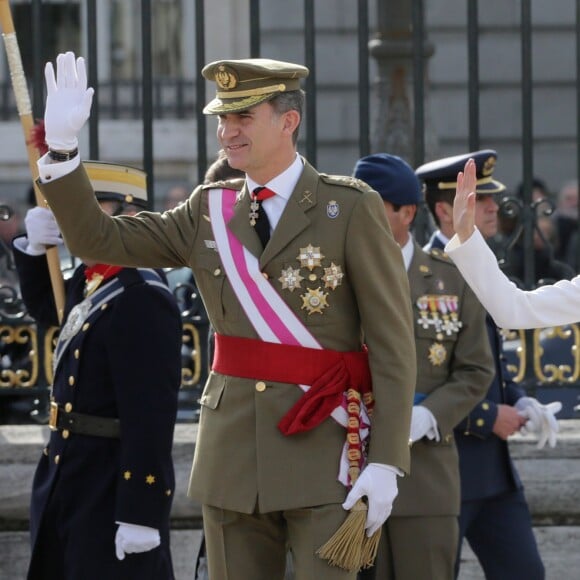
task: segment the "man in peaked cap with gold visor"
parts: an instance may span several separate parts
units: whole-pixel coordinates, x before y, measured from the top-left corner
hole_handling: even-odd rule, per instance
[[[34,479],[31,500],[31,558],[27,578],[134,578],[169,579],[174,577],[169,542],[169,517],[175,485],[171,452],[180,381],[181,319],[175,300],[165,283],[163,273],[152,269],[123,268],[85,259],[66,282],[64,321],[54,353],[54,375],[50,407],[50,441],[41,456]],[[35,206],[25,217],[26,235],[14,240],[14,253],[23,299],[31,316],[44,328],[58,325],[45,253],[47,245],[62,244],[59,229],[50,209]],[[89,161],[83,165],[97,196],[99,211],[111,215],[130,214],[147,203],[146,174],[141,170],[117,164]]]
[[[459,520],[459,541],[455,573],[459,574],[461,548],[464,538],[468,541],[483,568],[486,578],[522,578],[540,580],[546,576],[533,532],[531,518],[519,476],[510,454],[507,438],[525,425],[531,431],[541,426],[541,420],[534,424],[527,419],[541,412],[542,406],[535,398],[527,397],[524,390],[513,381],[505,366],[502,342],[498,327],[488,314],[485,320],[494,362],[494,376],[485,396],[455,428],[455,437],[459,455],[461,487],[461,508]],[[498,205],[494,194],[504,191],[506,187],[493,176],[497,158],[497,151],[486,149],[434,161],[421,166],[416,171],[417,176],[423,180],[426,200],[440,228],[431,241],[431,251],[443,252],[446,244],[454,236],[453,205],[457,187],[457,176],[471,158],[474,166],[476,202],[475,222],[485,239],[496,235],[498,224]]]
[[[201,413],[189,493],[202,503],[210,577],[216,580],[282,580],[288,548],[292,554],[296,580],[354,580],[357,570],[332,566],[315,553],[339,528],[358,499],[367,497],[366,533],[372,536],[389,516],[397,491],[397,477],[409,472],[409,428],[416,372],[409,288],[401,254],[388,225],[380,196],[364,183],[350,177],[322,175],[297,153],[296,144],[305,98],[299,83],[309,72],[302,65],[265,59],[221,60],[203,68],[203,77],[217,84],[216,96],[203,111],[217,117],[217,138],[232,168],[245,171],[245,178],[197,186],[187,202],[163,214],[143,212],[133,217],[112,218],[100,212],[76,150],[78,132],[89,116],[93,90],[87,87],[84,61],[69,53],[58,56],[56,75],[50,62],[45,69],[48,93],[45,117],[50,152],[39,161],[40,185],[73,251],[105,262],[154,267],[191,267],[216,335],[215,359],[201,399]],[[374,437],[367,440],[370,422]]]

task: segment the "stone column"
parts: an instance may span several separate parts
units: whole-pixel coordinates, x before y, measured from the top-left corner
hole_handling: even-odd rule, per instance
[[[375,58],[378,66],[378,77],[373,88],[376,116],[371,142],[373,151],[382,151],[397,155],[408,161],[411,165],[415,165],[414,119],[412,3],[407,0],[379,0],[377,7],[378,15],[378,27],[376,37],[370,40],[369,45],[370,54]],[[424,107],[425,115],[425,159],[431,159],[435,156],[436,142],[429,120],[427,101],[427,83],[425,83],[424,100],[418,105]],[[433,46],[424,42],[423,58],[427,60],[434,52]]]

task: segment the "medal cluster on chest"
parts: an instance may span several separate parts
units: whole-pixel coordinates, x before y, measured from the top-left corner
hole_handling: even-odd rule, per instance
[[[319,247],[309,244],[301,249],[296,257],[298,267],[289,266],[282,269],[281,274],[278,280],[281,284],[282,290],[293,292],[297,290],[301,292],[300,296],[302,300],[301,308],[307,311],[308,315],[321,314],[330,306],[329,295],[341,285],[344,277],[341,266],[325,259],[324,255]]]
[[[431,346],[429,350],[428,359],[433,366],[441,366],[447,359],[447,351],[442,342],[445,337],[449,337],[459,332],[462,328],[463,324],[458,315],[458,309],[459,301],[458,296],[454,295],[440,294],[427,294],[419,297],[416,301],[416,305],[419,312],[419,317],[415,322],[424,330],[431,329],[434,331],[436,340]]]

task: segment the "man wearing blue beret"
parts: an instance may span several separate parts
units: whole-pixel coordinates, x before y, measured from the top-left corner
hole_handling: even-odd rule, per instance
[[[458,448],[461,479],[461,512],[459,521],[460,531],[456,572],[458,576],[462,541],[465,536],[479,561],[488,579],[544,580],[544,569],[533,533],[531,518],[519,476],[510,456],[507,438],[524,426],[528,431],[540,433],[542,424],[541,415],[549,411],[534,398],[525,396],[525,392],[511,380],[503,361],[502,339],[492,318],[488,315],[486,319],[487,332],[495,363],[495,375],[484,398],[454,430]],[[498,206],[495,195],[504,191],[506,187],[494,178],[493,174],[497,159],[496,151],[487,149],[436,160],[423,165],[416,170],[417,176],[423,181],[426,200],[439,228],[430,241],[429,248],[442,250],[455,233],[453,221],[453,204],[456,192],[458,173],[463,170],[468,160],[472,159],[475,171],[475,223],[486,240],[496,234],[498,225]]]
[[[460,507],[460,487],[457,451],[452,429],[484,396],[493,374],[493,362],[485,331],[485,312],[451,261],[439,250],[424,252],[409,233],[422,197],[419,181],[412,168],[401,158],[380,152],[360,159],[355,166],[354,175],[374,188],[382,197],[387,217],[395,238],[401,249],[410,284],[411,299],[414,309],[415,340],[418,372],[410,435],[411,455],[411,475],[401,480],[398,497],[391,516],[384,525],[384,532],[375,567],[360,574],[361,578],[408,580],[452,579],[459,533],[457,519]]]

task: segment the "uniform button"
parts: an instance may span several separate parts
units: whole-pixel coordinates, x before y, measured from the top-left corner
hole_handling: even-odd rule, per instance
[[[484,404],[483,402],[481,406],[482,408],[482,409],[487,411],[488,409],[489,411],[489,405],[486,401]]]
[[[68,438],[70,435],[70,431],[65,429],[66,430],[63,430],[61,434],[63,438],[64,439],[68,439]]]
[[[88,322],[86,323],[82,326],[82,330],[84,331],[89,330],[87,329],[91,326],[90,325]]]
[[[485,423],[483,419],[479,418],[481,419],[477,419],[476,424],[479,427],[483,427]]]
[[[75,349],[74,353],[74,357],[75,359],[79,359],[80,355],[80,351],[79,349]]]
[[[447,434],[449,435],[446,435],[444,439],[445,443],[450,443],[452,439],[452,435],[451,434]]]
[[[75,382],[75,377],[71,375],[72,376],[69,376],[68,382],[70,386],[74,386]]]
[[[213,273],[214,276],[216,277],[220,275],[221,274],[221,270],[220,268],[216,268]]]
[[[69,402],[68,401],[65,405],[64,410],[65,408],[65,412],[69,413],[71,412],[73,407],[71,403]]]
[[[262,277],[263,275],[264,279],[268,280],[269,279],[269,275],[265,272],[262,272]]]
[[[256,391],[261,392],[265,391],[267,386],[266,385],[263,381],[260,381],[255,384]]]
[[[55,464],[59,464],[60,459],[60,455],[56,455],[54,458],[54,462]]]
[[[50,455],[49,454],[48,446],[47,448],[46,446],[43,450],[43,454],[46,456]]]
[[[103,303],[105,304],[101,305],[100,309],[103,311],[107,309],[108,305],[107,303]]]

